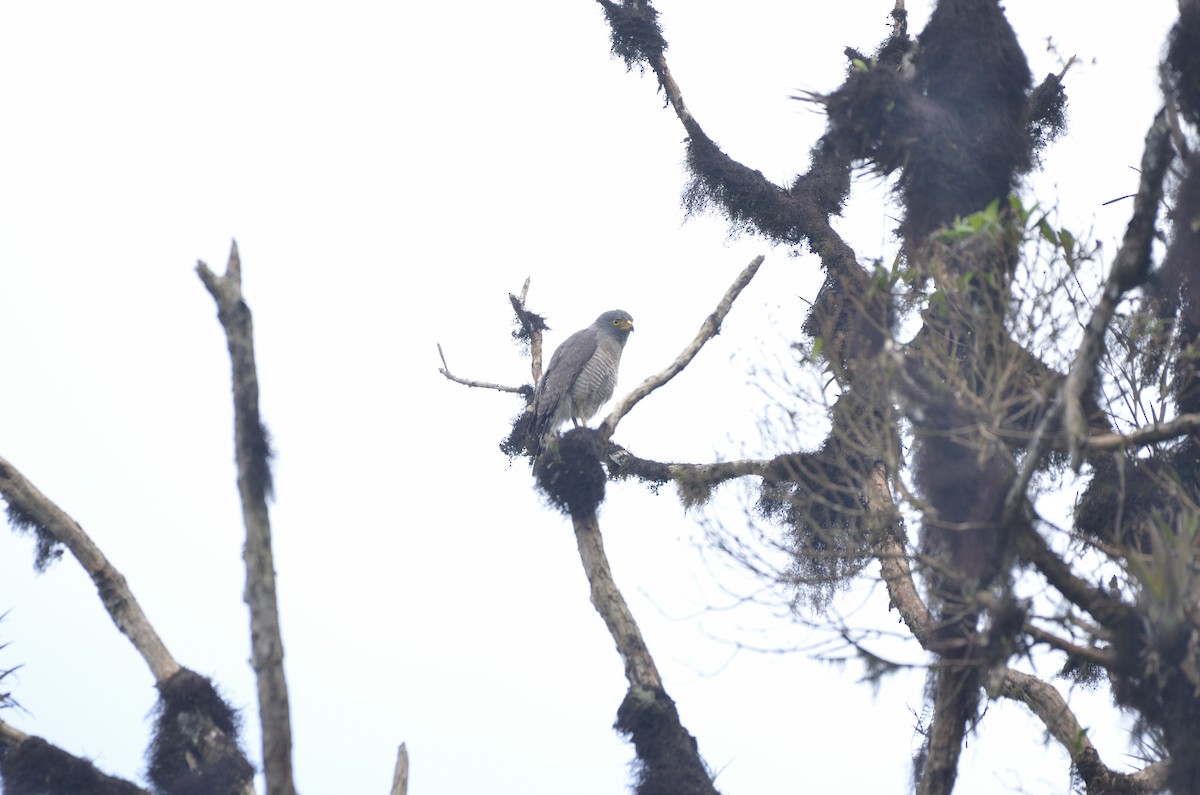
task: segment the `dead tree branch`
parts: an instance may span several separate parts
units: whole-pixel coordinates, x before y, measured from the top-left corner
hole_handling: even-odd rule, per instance
[[[1200,413],[1181,414],[1170,421],[1149,424],[1141,427],[1127,434],[1099,434],[1088,437],[1085,443],[1088,450],[1103,451],[1123,449],[1130,450],[1163,441],[1174,439],[1200,430]]]
[[[932,636],[934,622],[927,605],[921,597],[913,577],[908,551],[905,544],[903,529],[897,518],[889,523],[890,529],[882,535],[873,552],[881,565],[881,575],[889,594],[890,606],[895,608],[906,625],[921,645],[926,647]],[[896,514],[895,506],[889,489],[886,470],[882,464],[877,464],[874,469],[867,496],[867,509],[877,514]]]
[[[226,335],[232,364],[235,423],[235,443],[239,490],[247,536],[243,555],[247,572],[245,596],[251,616],[252,664],[257,676],[263,748],[263,763],[268,795],[295,795],[292,770],[290,713],[283,664],[284,653],[279,625],[269,515],[266,501],[272,493],[269,440],[259,414],[259,391],[254,357],[251,313],[242,296],[240,262],[235,241],[232,246],[225,275],[218,278],[202,261],[197,264],[197,273],[217,304],[219,318]]]
[[[629,690],[618,712],[617,728],[629,736],[637,751],[639,762],[639,792],[669,792],[691,795],[717,795],[708,772],[699,754],[695,740],[682,725],[674,704],[664,689],[661,678],[635,620],[615,582],[604,550],[600,528],[594,510],[580,510],[571,514],[581,560],[590,585],[592,603],[604,621],[624,663]]]
[[[8,504],[10,519],[46,535],[69,550],[91,578],[107,611],[119,630],[127,636],[149,667],[157,682],[166,681],[182,668],[172,656],[143,611],[122,574],[112,565],[79,524],[32,484],[9,462],[0,457],[0,493]]]
[[[530,281],[528,277],[524,282],[520,295],[509,294],[509,299],[517,321],[521,329],[519,336],[522,340],[527,340],[530,348],[532,383],[536,385],[540,380],[542,373],[543,347],[543,333],[547,328],[544,318],[526,308]]]
[[[407,795],[408,790],[409,768],[409,757],[405,742],[401,743],[398,749],[397,758],[394,770],[393,781],[390,795]]]
[[[453,375],[449,369],[441,345],[437,344],[437,349],[443,366],[437,371],[450,381],[472,388],[480,388],[516,394],[524,394],[529,391],[529,387],[515,387],[463,378]]]
[[[1071,642],[1031,623],[1026,625],[1025,630],[1033,641],[1043,643],[1072,657],[1108,669],[1114,668],[1117,664],[1116,656],[1108,649],[1081,646]]]
[[[527,309],[525,303],[531,281],[527,278],[524,283],[520,295],[509,294],[510,303],[514,311],[520,331],[514,333],[514,338],[528,342],[530,351],[531,361],[532,384],[536,385],[540,379],[542,367],[542,332],[547,328],[543,318]],[[443,366],[437,371],[450,381],[467,387],[487,389],[524,396],[527,400],[531,400],[534,388],[529,385],[513,386],[465,378],[452,374],[447,363],[442,347],[438,344],[437,349]]]
[[[605,623],[625,664],[626,678],[630,686],[650,690],[662,689],[662,681],[637,624],[613,577],[604,548],[599,526],[595,514],[572,517],[581,561],[590,585],[591,601]]]
[[[669,381],[689,364],[708,341],[720,332],[721,325],[736,299],[754,277],[765,258],[760,254],[746,266],[730,286],[714,311],[704,320],[698,333],[673,362],[661,372],[647,378],[617,404],[598,428],[603,439],[607,441],[613,434],[619,421],[642,399]]]
[[[159,693],[158,714],[175,716],[177,720],[157,723],[150,759],[149,777],[161,790],[168,791],[181,781],[196,781],[220,770],[231,791],[253,792],[253,768],[238,748],[238,729],[233,710],[222,700],[208,680],[181,666],[171,655],[138,604],[123,576],[114,568],[78,524],[36,488],[8,462],[0,458],[0,491],[9,505],[9,515],[15,525],[29,527],[39,534],[40,542],[48,539],[69,549],[94,582],[107,612],[142,656],[154,676]],[[19,742],[24,735],[9,727],[0,733],[0,744]],[[50,746],[47,754],[30,758],[54,765],[53,753],[66,754]],[[179,727],[205,728],[191,731]]]

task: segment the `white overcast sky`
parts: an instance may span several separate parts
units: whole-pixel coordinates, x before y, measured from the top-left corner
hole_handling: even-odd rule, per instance
[[[531,0],[521,3],[5,3],[0,9],[0,373],[0,451],[86,528],[125,577],[178,660],[213,679],[245,714],[249,754],[259,757],[233,466],[229,363],[213,303],[192,271],[198,258],[223,271],[231,238],[238,239],[255,324],[263,411],[278,451],[273,519],[299,790],[306,793],[386,793],[398,743],[411,751],[413,793],[611,794],[625,788],[632,751],[610,729],[625,689],[621,662],[591,605],[569,524],[543,507],[521,462],[510,467],[497,448],[520,404],[513,396],[456,387],[438,376],[437,342],[457,375],[515,385],[529,380],[527,364],[511,341],[507,296],[531,276],[530,304],[551,323],[550,346],[610,307],[627,309],[637,322],[621,371],[627,389],[675,357],[740,269],[759,252],[768,260],[716,339],[680,379],[642,404],[620,427],[617,440],[649,458],[698,461],[770,452],[756,431],[765,398],[750,382],[750,369],[784,359],[820,277],[815,258],[736,237],[715,217],[683,222],[683,132],[650,79],[610,59],[601,9],[589,0]],[[813,663],[806,654],[734,653],[732,641],[787,647],[812,639],[764,610],[710,611],[731,601],[713,583],[718,563],[696,551],[704,513],[684,514],[672,492],[615,484],[600,517],[613,566],[687,725],[726,793],[904,792],[923,680],[919,670],[886,681],[877,693],[856,683],[860,670]],[[887,32],[888,0],[795,3],[658,0],[673,69],[692,111],[730,154],[781,183],[803,169],[823,119],[789,95],[838,85],[846,44],[870,51]],[[26,708],[1,717],[123,776],[140,779],[155,692],[150,674],[104,613],[90,583],[72,559],[35,578],[29,539],[0,535],[0,667],[25,666],[6,685]],[[1155,69],[1175,3],[1010,1],[1007,5],[1037,78],[1059,68],[1044,39],[1082,60],[1067,79],[1073,134],[1051,149],[1034,197],[1111,248],[1128,207],[1101,203],[1134,191],[1142,138],[1156,108]],[[993,704],[964,762],[963,793],[1066,792],[1065,758],[1015,704]],[[863,258],[894,250],[877,183],[857,187],[866,214],[841,226]],[[1079,706],[1112,765],[1121,762],[1123,729],[1099,699]],[[927,2],[910,2],[915,32],[929,15]],[[726,519],[741,521],[731,496]]]

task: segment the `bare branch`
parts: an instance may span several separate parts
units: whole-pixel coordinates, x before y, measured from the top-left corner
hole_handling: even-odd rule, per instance
[[[881,575],[889,594],[890,606],[895,608],[906,625],[923,647],[927,647],[934,627],[934,622],[924,601],[920,595],[913,578],[908,552],[905,546],[902,527],[895,521],[891,529],[883,534],[874,551],[881,564]],[[894,504],[888,486],[886,471],[882,464],[876,464],[867,497],[867,509],[877,513],[895,513]]]
[[[1169,421],[1149,424],[1127,434],[1099,434],[1088,437],[1084,442],[1089,450],[1102,451],[1124,449],[1134,449],[1151,444],[1180,437],[1200,430],[1200,413],[1191,413],[1181,415]]]
[[[1142,161],[1142,175],[1135,201],[1135,208],[1101,296],[1090,318],[1073,364],[1050,409],[1037,427],[1027,455],[1006,496],[1003,515],[1004,524],[1010,522],[1024,504],[1029,483],[1052,445],[1061,423],[1067,432],[1073,467],[1078,468],[1086,440],[1086,420],[1083,407],[1083,398],[1094,384],[1097,366],[1103,351],[1105,335],[1118,305],[1127,291],[1139,285],[1148,274],[1158,208],[1163,196],[1163,179],[1172,158],[1169,129],[1166,113],[1160,110],[1147,134]]]
[[[670,103],[680,121],[686,126],[690,123],[696,123],[694,118],[684,102],[681,91],[670,70],[665,57],[661,52],[656,61],[654,69],[662,87],[667,96]]]
[[[1044,643],[1073,657],[1081,659],[1111,670],[1116,664],[1116,659],[1113,654],[1104,649],[1080,646],[1039,627],[1030,623],[1024,627],[1034,641]]]
[[[443,366],[437,371],[450,381],[469,387],[489,389],[503,392],[519,394],[526,394],[529,390],[529,386],[515,387],[462,378],[450,373],[440,342],[437,347]]]
[[[239,488],[247,537],[243,553],[247,571],[245,598],[251,614],[252,662],[257,678],[263,749],[263,763],[268,795],[294,795],[291,750],[290,712],[283,663],[284,654],[279,623],[269,514],[266,502],[272,491],[269,459],[271,454],[267,434],[260,418],[251,313],[242,296],[240,262],[235,241],[231,249],[225,276],[218,277],[201,261],[196,270],[217,305],[219,318],[225,332],[232,363],[235,418],[235,443]]]
[[[1056,76],[1059,81],[1061,81],[1069,70],[1078,60],[1078,56],[1072,54]]]
[[[582,562],[591,587],[591,601],[605,623],[625,664],[625,674],[630,687],[618,712],[617,728],[629,735],[636,748],[641,768],[639,774],[644,780],[658,782],[658,787],[647,784],[641,791],[668,791],[663,785],[668,784],[672,791],[716,794],[694,739],[683,727],[674,704],[663,687],[661,678],[634,618],[615,583],[607,560],[595,510],[572,512],[572,521]]]
[[[170,654],[138,604],[123,576],[113,567],[78,524],[39,491],[8,462],[0,458],[0,491],[9,505],[9,512],[69,549],[91,577],[111,618],[144,658],[155,677],[159,693],[159,719],[150,756],[150,778],[164,791],[177,781],[178,774],[201,776],[219,768],[228,778],[231,787],[240,782],[253,791],[253,767],[243,756],[236,740],[237,726],[233,709],[222,700],[209,681],[181,666]],[[56,759],[54,754],[66,754],[34,737],[27,749],[36,754],[30,764],[44,764],[47,771],[72,763],[65,757]],[[0,729],[0,745],[22,742],[24,735],[9,727]],[[80,762],[80,775],[91,776],[90,762]],[[180,698],[181,684],[191,683],[184,698]],[[177,719],[163,722],[162,717],[168,713]],[[181,724],[190,727],[191,731],[179,729]],[[68,785],[58,791],[73,791]],[[164,732],[173,739],[164,741]]]
[[[754,277],[765,258],[761,254],[752,260],[733,282],[713,313],[706,318],[696,336],[685,348],[673,363],[661,372],[646,379],[618,403],[598,428],[604,440],[611,438],[620,420],[642,399],[666,383],[685,368],[711,338],[720,332],[721,324],[738,296]]]
[[[10,507],[10,516],[14,508],[39,530],[49,535],[68,549],[92,579],[99,593],[102,603],[119,630],[127,636],[149,667],[157,682],[163,682],[180,670],[181,666],[173,657],[143,611],[122,574],[112,565],[79,524],[34,486],[7,460],[0,458],[0,493]]]
[[[409,756],[407,751],[406,744],[402,742],[399,746],[390,795],[407,795],[408,788],[409,768]]]
[[[605,623],[625,664],[626,678],[631,686],[649,689],[662,689],[662,681],[637,624],[613,578],[605,552],[598,522],[594,513],[581,516],[572,516],[580,557],[591,588],[591,601]]]

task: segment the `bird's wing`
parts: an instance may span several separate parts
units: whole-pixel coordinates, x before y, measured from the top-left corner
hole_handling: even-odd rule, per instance
[[[571,335],[557,348],[551,358],[537,392],[535,409],[537,422],[540,430],[551,420],[562,400],[569,396],[574,385],[585,365],[596,352],[598,335],[595,329],[589,327]]]

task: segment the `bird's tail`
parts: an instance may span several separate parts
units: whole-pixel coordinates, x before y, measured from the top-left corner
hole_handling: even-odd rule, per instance
[[[556,412],[556,407],[543,407],[540,411],[535,408],[531,426],[532,439],[530,446],[534,460],[539,456],[545,447],[546,440],[553,431],[552,422]]]

